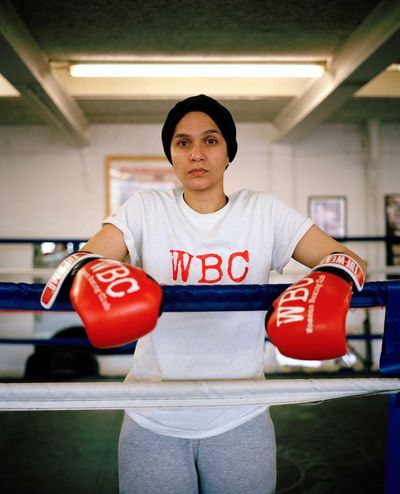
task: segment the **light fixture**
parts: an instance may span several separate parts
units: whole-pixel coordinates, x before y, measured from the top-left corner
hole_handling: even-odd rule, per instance
[[[70,65],[70,73],[72,77],[86,77],[117,78],[121,77],[146,78],[317,78],[322,76],[324,72],[323,64],[299,63],[133,63],[129,64],[123,63],[78,63]]]

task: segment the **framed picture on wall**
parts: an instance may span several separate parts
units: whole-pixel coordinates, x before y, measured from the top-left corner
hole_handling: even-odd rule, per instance
[[[385,213],[386,235],[388,238],[386,242],[387,261],[387,265],[392,266],[400,266],[400,194],[390,194],[385,196]]]
[[[330,235],[338,238],[347,236],[347,200],[345,196],[311,196],[308,201],[309,217],[313,220],[316,225]]]
[[[117,155],[106,157],[105,165],[106,169],[106,215],[111,214],[136,191],[149,189],[168,190],[179,187],[180,184],[170,164],[166,158],[162,156],[156,156]]]

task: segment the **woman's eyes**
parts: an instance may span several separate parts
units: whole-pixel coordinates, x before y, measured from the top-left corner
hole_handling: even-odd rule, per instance
[[[187,147],[189,145],[189,141],[185,140],[183,140],[183,139],[179,141],[178,144],[181,147]]]
[[[192,143],[188,140],[186,139],[182,139],[178,141],[178,146],[183,148],[187,147]],[[212,137],[207,137],[204,142],[207,144],[212,145],[217,144],[218,140],[216,138]]]

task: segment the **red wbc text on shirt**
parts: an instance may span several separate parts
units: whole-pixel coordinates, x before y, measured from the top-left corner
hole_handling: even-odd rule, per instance
[[[245,279],[248,273],[249,253],[247,250],[240,252],[234,252],[225,258],[218,254],[214,253],[209,253],[198,255],[194,255],[188,252],[181,250],[170,250],[172,258],[171,262],[172,266],[172,277],[174,281],[188,282],[187,281],[193,268],[193,263],[200,263],[201,276],[197,281],[198,283],[213,284],[220,282],[225,276],[235,283],[240,283]]]

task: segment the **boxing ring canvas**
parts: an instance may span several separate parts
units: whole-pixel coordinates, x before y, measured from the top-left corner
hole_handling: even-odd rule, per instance
[[[105,164],[106,206],[106,216],[112,213],[136,191],[149,189],[154,190],[168,190],[179,186],[179,182],[175,175],[170,164],[164,156],[142,155],[116,155],[106,157]]]

